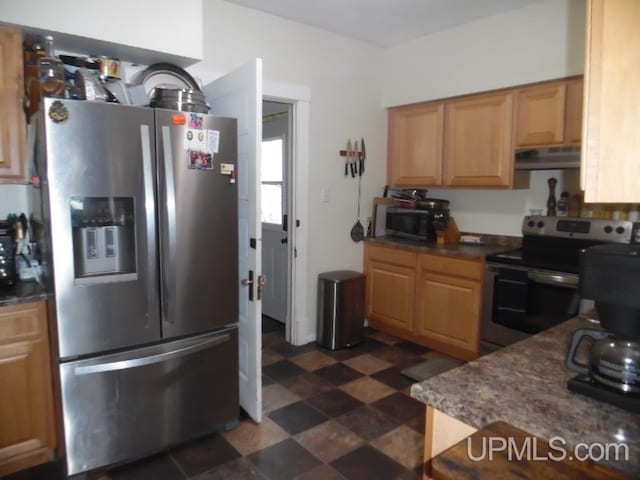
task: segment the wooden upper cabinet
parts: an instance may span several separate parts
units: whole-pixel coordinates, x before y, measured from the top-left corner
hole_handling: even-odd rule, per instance
[[[451,186],[508,187],[512,185],[514,152],[513,147],[513,92],[501,92],[462,98],[446,103],[445,110],[444,179],[444,185]]]
[[[562,82],[519,89],[516,93],[516,147],[562,144],[564,140],[566,89],[566,84]]]
[[[54,417],[51,370],[45,302],[0,307],[0,383],[3,392],[0,397],[0,477],[52,460],[55,446]]]
[[[389,109],[388,126],[388,183],[395,186],[418,186],[441,185],[443,142],[444,114],[444,102],[413,105]]]
[[[26,128],[23,107],[23,71],[22,48],[22,34],[19,29],[0,26],[0,88],[0,183],[26,183],[25,176],[25,134]]]
[[[585,190],[585,202],[640,202],[640,134],[640,63],[638,55],[640,49],[640,2],[636,0],[589,0],[587,15],[587,39],[585,80],[584,131],[582,163],[582,185]]]
[[[583,117],[583,78],[575,78],[577,79],[569,80],[566,84],[565,128],[564,131],[564,143],[573,145],[580,144],[582,139]]]

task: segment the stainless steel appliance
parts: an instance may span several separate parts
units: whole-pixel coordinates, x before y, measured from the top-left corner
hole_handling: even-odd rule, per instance
[[[481,339],[483,348],[489,351],[508,345],[553,326],[576,315],[580,310],[581,297],[578,289],[580,277],[580,252],[587,247],[605,243],[617,243],[628,244],[638,238],[638,225],[628,221],[563,217],[529,216],[524,218],[522,248],[487,257],[483,298],[482,331]]]
[[[418,240],[429,241],[435,241],[437,237],[437,229],[442,227],[446,228],[449,218],[449,201],[446,200],[425,198],[427,199],[415,200],[415,208],[397,207],[388,207],[386,210],[386,235],[397,236]]]
[[[365,297],[365,275],[356,271],[342,270],[340,271],[325,272],[318,275],[318,297],[317,320],[317,343],[323,347],[332,350],[354,346],[362,341],[365,311],[364,301]]]
[[[600,321],[603,330],[583,329],[576,331],[568,353],[567,366],[581,374],[569,381],[568,386],[570,390],[607,402],[640,414],[640,284],[637,280],[640,274],[640,245],[602,245],[588,248],[582,256],[582,275],[581,290],[583,295],[594,300]],[[581,363],[576,358],[576,354],[584,338],[590,338],[594,340],[590,348],[588,363]]]
[[[16,271],[15,267],[14,246],[13,234],[11,225],[7,222],[3,221],[0,224],[0,286],[6,286],[15,284]]]
[[[235,168],[237,156],[237,120],[200,114],[91,102],[45,99],[40,113],[38,166],[41,179],[42,212],[38,214],[45,232],[46,272],[54,294],[50,311],[59,371],[67,473],[72,475],[137,458],[209,432],[238,419],[238,251],[237,186],[226,173]]]

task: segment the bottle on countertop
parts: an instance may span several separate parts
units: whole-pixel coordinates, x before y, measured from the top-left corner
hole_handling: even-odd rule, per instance
[[[582,194],[578,193],[571,196],[571,199],[569,205],[569,217],[578,217],[583,216],[582,214],[583,202],[583,198]]]
[[[44,37],[45,43],[45,55],[39,59],[40,69],[40,84],[43,95],[48,97],[65,98],[66,88],[64,64],[55,54],[53,46],[53,37],[49,35]]]
[[[640,222],[640,204],[632,204],[629,209],[628,220],[635,222]]]
[[[569,192],[561,192],[561,197],[557,203],[557,216],[562,217],[567,217],[569,214]]]
[[[549,196],[547,202],[547,216],[556,216],[556,206],[555,189],[557,182],[557,178],[548,178],[549,192]]]

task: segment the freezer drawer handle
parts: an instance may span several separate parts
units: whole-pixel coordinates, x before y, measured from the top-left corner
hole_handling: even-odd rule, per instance
[[[135,368],[165,362],[177,358],[183,357],[211,347],[217,345],[227,342],[231,339],[230,334],[220,335],[197,344],[171,351],[140,358],[136,358],[88,366],[80,366],[75,368],[74,372],[76,376]]]

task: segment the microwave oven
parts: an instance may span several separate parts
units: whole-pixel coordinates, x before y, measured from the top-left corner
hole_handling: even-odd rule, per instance
[[[418,240],[429,241],[435,241],[437,236],[436,230],[433,225],[433,211],[408,208],[398,207],[388,207],[386,210],[386,217],[385,234],[391,236],[396,236]]]

